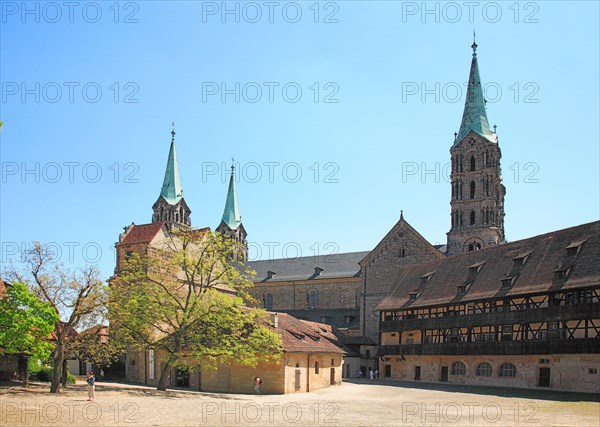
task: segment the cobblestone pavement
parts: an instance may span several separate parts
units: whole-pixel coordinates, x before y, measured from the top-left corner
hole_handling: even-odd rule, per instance
[[[426,425],[479,426],[600,426],[600,397],[592,395],[493,388],[484,388],[431,384],[397,383],[382,381],[357,380],[310,393],[290,395],[246,395],[205,393],[180,390],[158,391],[152,388],[116,383],[97,383],[96,400],[88,403],[85,385],[81,382],[58,395],[50,395],[47,385],[37,384],[27,389],[20,387],[0,387],[0,425],[5,426],[197,426],[225,425],[230,426],[278,426],[283,425],[366,426]]]

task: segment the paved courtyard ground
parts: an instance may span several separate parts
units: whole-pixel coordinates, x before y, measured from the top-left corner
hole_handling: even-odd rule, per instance
[[[96,401],[88,402],[84,383],[80,382],[59,395],[50,395],[47,385],[35,385],[27,389],[20,387],[0,387],[0,426],[211,426],[215,425],[238,426],[273,426],[288,425],[361,426],[433,425],[456,426],[600,426],[600,397],[592,395],[493,388],[480,388],[433,384],[400,383],[358,380],[310,393],[291,395],[257,395],[216,394],[175,390],[159,392],[152,388],[114,383],[97,383]]]

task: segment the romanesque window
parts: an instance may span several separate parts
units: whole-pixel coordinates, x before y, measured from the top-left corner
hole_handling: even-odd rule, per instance
[[[499,367],[498,376],[503,377],[515,377],[516,375],[516,368],[514,364],[510,363],[504,363]]]
[[[451,375],[465,375],[466,373],[466,367],[464,363],[459,361],[452,363],[451,371]]]
[[[492,376],[492,367],[489,363],[485,362],[484,362],[477,364],[476,372],[476,376]]]
[[[308,308],[311,309],[316,309],[317,307],[318,299],[318,295],[316,290],[310,290],[307,295],[308,303]]]
[[[472,211],[470,213],[470,225],[474,225],[475,223],[475,213],[476,212]]]
[[[476,186],[475,181],[471,181],[470,186],[470,199],[474,199],[475,197],[475,192]]]
[[[470,171],[475,171],[475,157],[473,156],[471,156],[470,163]]]
[[[267,310],[272,310],[273,306],[273,294],[269,292],[268,292],[264,294],[263,298],[264,308]]]

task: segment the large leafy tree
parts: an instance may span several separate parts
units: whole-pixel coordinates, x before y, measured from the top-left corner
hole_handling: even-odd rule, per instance
[[[49,339],[58,320],[58,316],[50,303],[40,301],[34,293],[30,292],[27,286],[20,282],[16,282],[6,287],[6,292],[0,295],[0,353],[15,354],[25,354],[38,359],[45,360],[50,356],[53,346]],[[24,384],[27,385],[28,379],[27,363],[21,363],[21,376]]]
[[[251,300],[247,290],[252,284],[250,271],[244,269],[242,264],[235,261],[235,253],[240,249],[237,244],[219,233],[203,230],[183,230],[173,229],[162,247],[154,248],[146,254],[132,253],[119,267],[120,271],[111,281],[109,312],[112,332],[129,347],[157,350],[166,355],[166,361],[160,374],[158,390],[167,390],[169,369],[176,367],[195,371],[201,367],[214,368],[220,363],[227,363],[233,360],[237,363],[252,366],[260,359],[275,359],[281,354],[281,337],[268,328],[265,310],[247,308],[244,302]]]
[[[56,258],[55,254],[50,245],[34,242],[32,246],[22,253],[23,269],[18,269],[11,266],[8,272],[9,277],[15,280],[29,284],[38,298],[45,302],[49,303],[59,319],[54,324],[53,336],[54,348],[52,353],[53,371],[50,390],[53,393],[59,393],[61,385],[66,387],[67,381],[66,368],[66,359],[70,356],[78,356],[81,345],[77,330],[85,329],[97,324],[105,318],[107,303],[107,288],[100,277],[100,273],[96,267],[91,265],[75,271],[68,270]]]

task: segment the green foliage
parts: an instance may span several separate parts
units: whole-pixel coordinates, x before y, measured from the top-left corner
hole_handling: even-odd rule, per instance
[[[36,365],[32,370],[30,367],[30,374],[29,376],[31,380],[35,380],[43,382],[47,382],[51,381],[52,376],[54,367],[48,366],[42,366]],[[67,380],[68,384],[76,384],[76,377],[72,373],[68,372],[67,375]]]
[[[10,353],[26,353],[37,359],[45,359],[50,356],[53,346],[49,338],[58,320],[58,316],[51,304],[39,300],[34,293],[30,292],[25,284],[20,282],[15,282],[11,286],[7,286],[7,290],[0,300],[0,352],[4,351]]]
[[[184,369],[195,370],[201,366],[214,369],[218,363],[233,360],[241,364],[253,366],[260,360],[275,359],[281,355],[281,337],[267,326],[267,313],[261,309],[250,309],[243,304],[250,299],[247,289],[252,286],[251,273],[233,259],[238,248],[235,243],[221,235],[210,232],[190,231],[174,231],[169,240],[150,257],[142,257],[134,252],[120,267],[120,272],[110,285],[109,308],[111,327],[116,336],[124,345],[147,349],[164,350],[168,356],[167,364]]]

